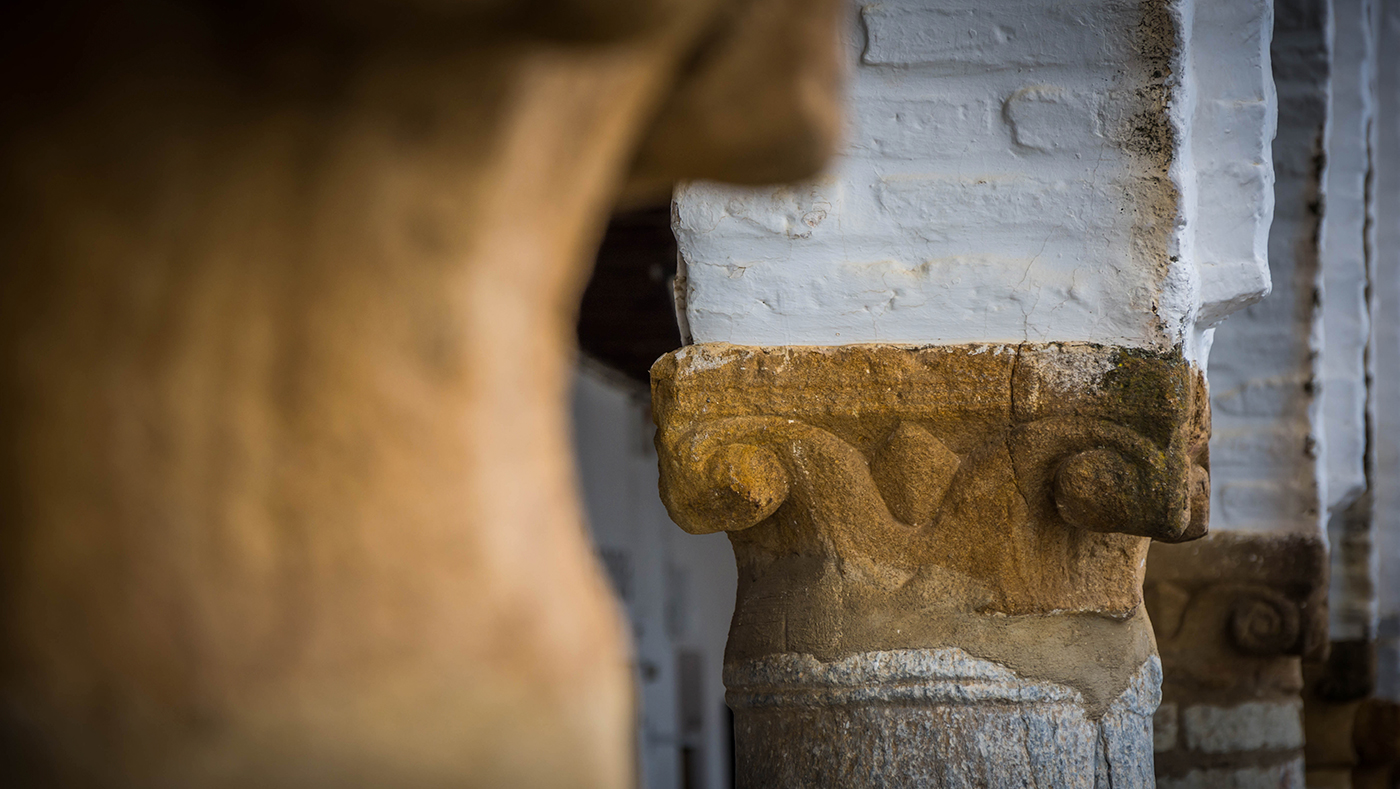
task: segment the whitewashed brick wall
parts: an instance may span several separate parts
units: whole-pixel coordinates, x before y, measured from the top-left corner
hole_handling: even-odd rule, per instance
[[[1329,597],[1330,636],[1334,640],[1373,639],[1376,630],[1375,573],[1368,482],[1364,461],[1368,446],[1366,352],[1370,331],[1368,257],[1373,252],[1374,214],[1367,200],[1375,130],[1375,79],[1376,57],[1375,4],[1369,0],[1333,0],[1334,44],[1322,242],[1322,306],[1323,340],[1321,389],[1326,476],[1326,513],[1332,557]]]
[[[1268,290],[1263,241],[1269,221],[1274,100],[1268,66],[1270,3],[1266,0],[1123,2],[1108,0],[970,2],[966,0],[891,0],[859,7],[851,38],[851,92],[846,150],[826,177],[800,187],[737,189],[695,182],[677,192],[675,227],[684,263],[679,295],[692,339],[755,344],[943,343],[1078,340],[1183,351],[1197,359],[1209,341],[1208,326]]]
[[[1379,566],[1377,587],[1380,645],[1379,695],[1400,702],[1400,59],[1393,55],[1400,50],[1400,1],[1383,0],[1378,49],[1381,54],[1377,75],[1377,134],[1375,191],[1377,224],[1372,271],[1373,314],[1371,366],[1374,383],[1370,408],[1374,428],[1372,454],[1374,469],[1375,516],[1374,529]]]
[[[1322,492],[1322,434],[1317,382],[1321,336],[1319,244],[1328,106],[1330,38],[1329,4],[1324,0],[1279,0],[1276,6],[1272,64],[1278,96],[1278,131],[1272,151],[1276,175],[1273,222],[1267,247],[1273,294],[1232,317],[1216,331],[1209,364],[1214,429],[1211,443],[1212,487],[1211,529],[1323,534]]]

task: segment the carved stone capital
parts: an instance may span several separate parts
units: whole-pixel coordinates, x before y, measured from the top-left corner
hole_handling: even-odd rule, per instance
[[[664,356],[651,370],[663,499],[674,521],[692,533],[729,532],[739,568],[739,588],[726,656],[726,682],[735,712],[739,776],[745,786],[1014,786],[1032,772],[1053,777],[1056,786],[1150,785],[1151,711],[1156,706],[1158,677],[1149,624],[1141,608],[1141,583],[1150,539],[1189,540],[1206,529],[1208,407],[1203,378],[1179,356],[1082,344],[916,347],[886,345],[764,348],[707,343]],[[783,757],[796,736],[812,759]],[[1048,754],[1045,764],[1026,762],[1027,754]]]
[[[1316,657],[1325,646],[1327,627],[1325,596],[1327,585],[1327,553],[1320,539],[1308,536],[1225,532],[1185,546],[1155,546],[1150,553],[1145,588],[1148,609],[1164,661],[1180,656],[1182,668],[1167,677],[1168,684],[1188,685],[1212,695],[1228,690],[1250,696],[1259,694],[1260,667],[1279,657]],[[1290,678],[1286,686],[1289,692],[1297,692]]]
[[[1160,785],[1181,786],[1233,785],[1235,773],[1266,777],[1280,785],[1303,785],[1303,658],[1318,659],[1326,649],[1327,552],[1320,539],[1301,535],[1226,532],[1186,545],[1154,545],[1150,553],[1145,588],[1146,605],[1153,624],[1164,671],[1162,702],[1156,717],[1156,767]]]
[[[762,348],[709,344],[687,348],[662,358],[652,370],[662,496],[675,521],[691,533],[729,531],[749,589],[744,605],[761,598],[782,609],[783,589],[803,588],[810,595],[858,596],[894,610],[923,602],[980,614],[1094,613],[1126,618],[1136,611],[1147,539],[1180,540],[1202,535],[1206,528],[1208,411],[1201,378],[1180,357],[1081,344],[928,347],[872,346]]]

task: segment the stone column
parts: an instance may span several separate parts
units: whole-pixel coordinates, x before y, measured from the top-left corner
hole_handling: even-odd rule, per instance
[[[1278,98],[1278,131],[1273,146],[1275,215],[1267,241],[1272,294],[1228,321],[1215,335],[1209,366],[1214,433],[1212,440],[1212,535],[1190,546],[1154,546],[1147,565],[1148,602],[1164,665],[1163,703],[1157,718],[1158,786],[1203,787],[1243,785],[1304,786],[1301,660],[1321,655],[1326,646],[1325,598],[1327,567],[1322,508],[1325,499],[1324,450],[1318,383],[1321,285],[1319,261],[1331,48],[1328,0],[1278,0],[1270,55]],[[1198,5],[1198,30],[1210,12]]]
[[[663,358],[652,370],[663,498],[674,520],[689,532],[729,532],[741,577],[725,663],[729,703],[735,712],[739,782],[742,787],[1150,786],[1153,782],[1152,721],[1161,675],[1140,593],[1148,542],[1197,538],[1207,529],[1209,408],[1202,368],[1213,324],[1269,288],[1263,248],[1271,210],[1273,97],[1267,66],[1270,5],[1232,1],[1211,7],[1230,23],[1205,26],[1228,43],[1197,53],[1191,3],[967,3],[900,0],[864,7],[850,48],[856,61],[846,153],[825,177],[799,188],[740,190],[693,182],[678,191],[673,219],[682,257],[677,296],[689,347]],[[1196,78],[1198,68],[1232,77],[1224,89]]]
[[[1376,124],[1377,4],[1371,0],[1332,0],[1334,38],[1324,189],[1325,198],[1320,247],[1322,284],[1321,408],[1326,492],[1323,501],[1330,549],[1329,636],[1336,652],[1373,652],[1376,627],[1374,550],[1372,536],[1370,470],[1366,455],[1370,441],[1368,418],[1367,346],[1371,334],[1369,261],[1374,255],[1375,216],[1372,195]],[[1373,667],[1336,689],[1331,695],[1365,695],[1374,683]]]
[[[777,348],[705,344],[663,358],[653,370],[663,495],[672,517],[691,533],[729,531],[740,570],[739,594],[726,657],[728,700],[736,714],[738,761],[745,786],[975,786],[1033,774],[1042,786],[1147,785],[1151,782],[1150,722],[1160,676],[1138,591],[1149,537],[1180,538],[1199,519],[1204,472],[1205,398],[1200,376],[1178,355],[1069,343],[1004,346]]]
[[[1370,409],[1374,427],[1372,453],[1375,504],[1374,539],[1379,558],[1376,597],[1378,625],[1378,693],[1389,698],[1400,699],[1400,562],[1393,558],[1400,554],[1400,312],[1400,227],[1395,219],[1400,218],[1400,115],[1400,64],[1393,58],[1380,57],[1377,72],[1377,129],[1375,173],[1375,211],[1377,216],[1374,259],[1371,269],[1373,296],[1370,371],[1373,378]],[[1379,3],[1378,50],[1384,52],[1400,43],[1400,4],[1386,0]]]
[[[1370,371],[1373,382],[1369,407],[1373,428],[1370,454],[1374,503],[1373,540],[1377,559],[1376,575],[1377,641],[1376,689],[1368,718],[1357,717],[1356,743],[1360,764],[1356,786],[1392,787],[1400,778],[1400,642],[1400,221],[1400,93],[1400,62],[1393,54],[1400,43],[1400,2],[1381,0],[1378,28],[1377,107],[1374,190],[1376,222],[1375,252],[1370,269],[1372,289]]]
[[[1156,717],[1155,738],[1159,787],[1304,786],[1301,658],[1325,647],[1326,547],[1311,537],[1223,531],[1188,545],[1155,545],[1150,553],[1145,597],[1164,667],[1163,700]]]
[[[1331,575],[1328,599],[1330,642],[1327,657],[1304,664],[1305,756],[1308,786],[1334,788],[1371,786],[1397,756],[1376,747],[1386,726],[1399,727],[1376,693],[1377,567],[1373,511],[1374,464],[1367,459],[1373,437],[1367,369],[1371,322],[1371,265],[1376,257],[1374,196],[1377,121],[1376,70],[1379,3],[1368,0],[1333,0],[1334,45],[1322,241],[1322,408],[1326,473],[1326,509]]]

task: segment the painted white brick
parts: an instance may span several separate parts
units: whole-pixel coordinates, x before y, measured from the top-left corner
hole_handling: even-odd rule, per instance
[[[1272,142],[1275,134],[1276,97],[1270,62],[1270,46],[1273,23],[1272,0],[1216,0],[1193,4],[1189,69],[1192,88],[1191,150],[1187,176],[1188,190],[1193,196],[1189,243],[1199,271],[1199,323],[1207,327],[1266,295],[1271,288],[1266,245],[1273,212]]]
[[[1013,141],[1019,146],[1045,151],[1086,151],[1103,144],[1098,118],[1103,97],[1098,94],[1072,91],[1055,85],[1039,85],[1021,88],[1006,101],[1005,115],[1012,128]]]
[[[1278,93],[1278,128],[1272,151],[1275,172],[1273,218],[1266,243],[1272,294],[1234,316],[1215,333],[1209,367],[1214,429],[1211,448],[1213,494],[1212,531],[1249,530],[1324,535],[1324,441],[1318,386],[1321,314],[1316,305],[1321,281],[1319,240],[1324,232],[1317,209],[1326,184],[1325,158],[1319,156],[1318,143],[1326,144],[1331,42],[1328,0],[1278,0],[1271,63]],[[1243,272],[1251,269],[1243,248],[1221,244],[1233,266]]]
[[[1154,751],[1158,753],[1174,750],[1178,743],[1178,712],[1176,703],[1165,702],[1159,705],[1153,716],[1153,737]]]
[[[1297,386],[1295,382],[1272,379],[1251,379],[1245,381],[1242,385],[1226,391],[1219,391],[1213,402],[1215,413],[1261,418],[1287,416]],[[1223,381],[1219,388],[1224,390]]]
[[[1035,238],[1043,248],[1047,223],[1067,231],[1126,230],[1133,220],[1118,211],[1108,212],[1101,210],[1106,201],[1121,202],[1123,192],[1131,187],[1107,178],[1101,183],[1079,179],[1046,179],[999,173],[977,173],[966,175],[901,175],[882,178],[875,185],[876,198],[887,223],[900,228],[934,228],[944,236],[976,229],[996,230],[1009,236]],[[1002,252],[1006,248],[988,243]]]
[[[917,160],[935,156],[953,158],[965,155],[973,148],[980,149],[990,144],[994,129],[995,103],[989,99],[960,102],[932,99],[900,99],[869,102],[858,118],[853,119],[855,130],[851,154],[885,160]]]
[[[1306,776],[1303,760],[1300,758],[1273,766],[1232,769],[1228,768],[1191,771],[1182,777],[1159,777],[1156,783],[1157,789],[1304,789]]]
[[[751,344],[940,343],[1075,340],[1160,349],[1179,348],[1196,362],[1210,339],[1199,313],[1206,293],[1212,321],[1259,295],[1260,227],[1268,224],[1273,100],[1266,60],[1271,18],[1262,0],[1220,0],[1235,17],[1215,41],[1223,48],[1211,67],[1247,71],[1243,76],[1204,86],[1190,77],[1195,35],[1190,0],[1164,0],[1165,18],[1143,17],[1155,5],[1107,0],[973,2],[969,0],[893,0],[865,5],[849,51],[855,62],[848,99],[848,148],[824,177],[806,187],[741,189],[696,182],[678,188],[675,227],[685,274],[678,298],[693,340]],[[1199,189],[1194,177],[1198,165],[1217,174],[1208,191]],[[1167,91],[1168,109],[1153,103],[1159,86]],[[1195,116],[1202,117],[1202,136],[1189,134]]]
[[[1277,702],[1250,702],[1231,707],[1220,707],[1208,705],[1192,705],[1181,710],[1181,727],[1184,743],[1190,749],[1207,753],[1222,754],[1269,749],[1273,750],[1299,748],[1303,746],[1302,711],[1302,700],[1294,699]]]
[[[1036,0],[1001,0],[996,3],[921,3],[904,1],[866,5],[861,12],[869,40],[861,61],[867,65],[941,67],[947,69],[1001,69],[1091,64],[1109,67],[1126,61],[1131,54],[1131,35],[1136,21],[1131,4],[1112,2],[1064,2],[1049,4]]]
[[[1308,507],[1314,503],[1310,495],[1287,484],[1269,480],[1253,480],[1244,482],[1231,482],[1215,486],[1211,507],[1212,518],[1228,519],[1233,527],[1241,531],[1268,532],[1277,530],[1279,523],[1286,522],[1300,513],[1306,513]]]

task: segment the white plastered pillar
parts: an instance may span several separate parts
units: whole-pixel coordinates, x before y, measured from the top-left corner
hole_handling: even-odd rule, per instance
[[[1400,59],[1381,56],[1377,74],[1377,124],[1375,188],[1376,237],[1371,275],[1373,288],[1371,366],[1373,381],[1370,412],[1374,427],[1372,453],[1375,506],[1375,546],[1379,563],[1376,592],[1378,611],[1378,695],[1400,702]],[[1400,44],[1400,4],[1384,0],[1378,33],[1380,53],[1393,52]]]

